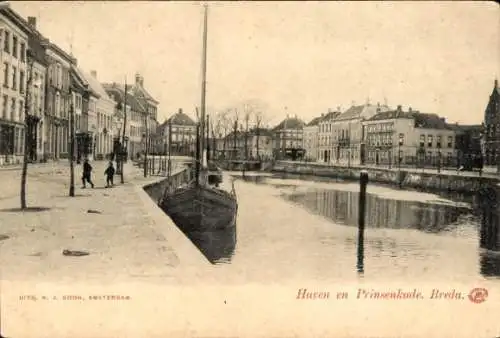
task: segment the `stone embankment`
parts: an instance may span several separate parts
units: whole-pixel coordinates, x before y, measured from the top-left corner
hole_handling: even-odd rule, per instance
[[[496,187],[500,180],[500,178],[493,174],[483,174],[481,175],[477,172],[461,172],[450,170],[442,170],[438,173],[436,169],[394,168],[388,168],[343,166],[327,165],[320,163],[310,163],[287,161],[277,161],[270,171],[274,172],[332,178],[350,180],[358,180],[362,170],[368,170],[370,182],[374,182],[395,185],[404,188],[417,188],[429,190],[451,191],[465,193],[474,193],[485,187]]]

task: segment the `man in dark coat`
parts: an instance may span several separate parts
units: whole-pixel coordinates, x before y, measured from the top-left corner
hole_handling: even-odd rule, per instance
[[[86,188],[86,182],[87,182],[92,186],[90,187],[94,188],[94,185],[92,181],[91,182],[91,177],[92,167],[88,161],[88,159],[85,159],[83,166],[83,170],[82,181],[83,187],[81,188]]]
[[[113,179],[115,172],[115,168],[113,167],[113,163],[114,162],[110,161],[108,166],[106,170],[105,169],[106,181],[106,188],[110,187],[114,185],[113,180]]]

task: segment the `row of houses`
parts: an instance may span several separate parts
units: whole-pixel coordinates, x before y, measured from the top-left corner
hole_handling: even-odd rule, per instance
[[[0,77],[0,97],[2,105],[0,109],[0,165],[20,163],[23,159],[26,139],[30,161],[44,161],[68,158],[70,151],[71,119],[73,115],[76,138],[76,152],[80,158],[85,156],[96,159],[105,158],[112,153],[120,135],[123,135],[124,115],[128,115],[125,130],[125,141],[130,157],[143,150],[147,139],[156,132],[158,103],[144,88],[144,79],[139,73],[132,84],[101,83],[98,79],[96,71],[85,72],[79,66],[76,57],[68,53],[44,36],[38,31],[36,17],[30,17],[26,20],[8,6],[1,6],[0,11],[0,57],[4,75]]]
[[[307,124],[296,116],[288,116],[272,129],[258,128],[250,128],[247,132],[239,128],[224,136],[208,135],[212,157],[220,157],[232,159],[257,158],[299,159],[320,162],[345,165],[402,165],[447,166],[453,167],[478,165],[478,161],[487,166],[498,167],[498,146],[500,142],[500,91],[496,80],[486,109],[483,123],[475,125],[462,125],[448,123],[445,118],[435,114],[421,112],[410,107],[405,109],[400,105],[393,109],[386,104],[371,104],[353,105],[342,113],[338,107],[316,117]],[[158,142],[157,153],[165,155],[168,151],[168,134],[172,134],[172,152],[185,155],[194,155],[196,135],[196,122],[180,110],[158,127]]]

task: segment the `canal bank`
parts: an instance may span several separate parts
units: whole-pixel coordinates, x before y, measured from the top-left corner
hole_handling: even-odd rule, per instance
[[[342,166],[328,165],[321,163],[310,163],[286,161],[277,161],[271,170],[272,172],[281,173],[313,176],[347,180],[359,180],[360,174],[362,170],[367,170],[369,174],[369,178],[370,182],[374,182],[393,185],[403,188],[410,188],[441,191],[451,191],[463,193],[475,193],[486,187],[495,187],[500,181],[500,179],[491,174],[479,176],[479,173],[460,172],[447,170],[439,172],[422,169],[396,168],[358,167],[353,166],[349,167]]]

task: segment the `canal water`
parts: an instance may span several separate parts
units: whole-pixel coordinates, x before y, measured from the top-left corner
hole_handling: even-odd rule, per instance
[[[322,281],[345,280],[364,278],[370,280],[409,280],[442,281],[450,279],[466,282],[484,278],[500,281],[500,237],[496,194],[491,192],[471,196],[443,194],[439,195],[416,191],[406,191],[369,183],[366,205],[366,227],[363,247],[358,246],[358,228],[359,184],[332,180],[268,174],[242,177],[233,173],[240,206],[238,215],[237,234],[209,234],[210,240],[198,241],[200,249],[215,265],[216,269],[226,281],[257,282],[281,282],[307,278]]]

